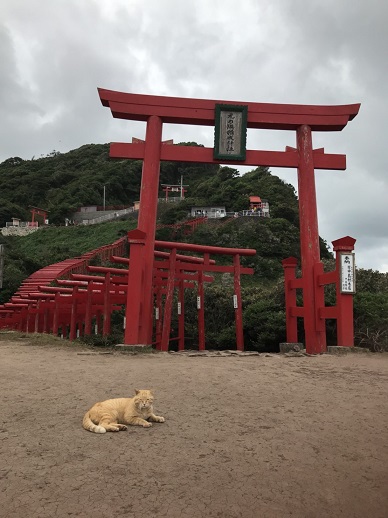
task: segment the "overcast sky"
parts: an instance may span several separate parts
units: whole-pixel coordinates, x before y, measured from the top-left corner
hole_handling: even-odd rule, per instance
[[[347,234],[356,238],[356,262],[359,267],[388,271],[388,233],[386,224],[388,192],[387,164],[388,2],[378,0],[156,0],[0,0],[0,162],[15,155],[27,159],[44,155],[54,150],[65,152],[85,144],[130,141],[132,137],[145,138],[145,123],[116,120],[100,103],[96,87],[135,93],[257,102],[336,105],[361,102],[360,114],[341,132],[313,134],[314,147],[324,147],[327,153],[347,154],[347,171],[316,171],[316,178],[320,234],[328,243]],[[295,146],[295,133],[251,130],[248,134],[247,148],[252,149],[283,150],[286,145]],[[191,126],[165,125],[163,137],[181,141],[195,141],[213,147],[213,129]],[[271,168],[272,172],[297,187],[297,171]]]

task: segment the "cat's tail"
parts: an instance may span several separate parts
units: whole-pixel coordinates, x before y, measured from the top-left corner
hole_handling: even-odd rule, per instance
[[[90,418],[89,411],[84,415],[82,425],[84,429],[95,433],[106,433],[106,429],[103,427],[99,425],[94,424]]]

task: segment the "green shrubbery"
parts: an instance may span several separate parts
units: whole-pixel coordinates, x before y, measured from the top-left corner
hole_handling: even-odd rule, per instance
[[[355,295],[354,303],[355,335],[357,345],[363,346],[377,352],[388,351],[388,292],[362,292]]]

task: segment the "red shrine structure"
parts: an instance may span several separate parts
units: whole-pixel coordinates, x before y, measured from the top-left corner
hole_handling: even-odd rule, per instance
[[[268,200],[262,199],[258,196],[250,196],[249,199],[249,207],[251,211],[260,214],[264,217],[269,217],[269,205]]]
[[[176,198],[183,200],[187,191],[188,190],[184,188],[188,186],[186,185],[181,185],[175,184],[177,185],[169,184],[161,184],[162,188],[162,189],[165,193],[165,197],[166,201],[168,201],[169,195],[169,193],[180,193],[180,195]]]
[[[136,140],[132,143],[111,143],[109,155],[113,158],[142,159],[143,164],[138,225],[139,236],[132,235],[132,243],[138,246],[131,247],[126,315],[127,323],[125,337],[125,345],[148,345],[152,343],[153,295],[153,269],[160,160],[195,162],[291,168],[297,169],[298,183],[302,279],[295,279],[292,272],[296,267],[292,257],[284,266],[290,273],[286,279],[286,292],[288,296],[288,311],[287,328],[288,338],[296,339],[295,322],[296,316],[304,318],[305,344],[308,353],[317,354],[326,351],[325,318],[335,318],[340,315],[349,317],[349,303],[339,307],[336,315],[327,308],[322,309],[323,285],[334,279],[324,277],[320,254],[315,181],[315,169],[344,170],[346,166],[346,155],[325,153],[323,148],[313,149],[312,136],[314,132],[341,131],[358,113],[361,104],[333,106],[251,103],[144,95],[97,89],[103,106],[108,107],[115,118],[146,122],[146,141]],[[163,123],[215,126],[215,148],[174,145],[162,145]],[[284,151],[246,150],[246,134],[247,128],[291,131],[296,137],[296,148],[287,146]],[[338,246],[343,249],[348,261],[355,240],[345,238]],[[297,309],[293,294],[296,288],[303,289],[303,307]],[[341,324],[349,327],[347,334],[349,339],[354,325],[342,317]],[[348,339],[341,345],[351,345]]]
[[[41,216],[43,219],[43,224],[48,224],[48,220],[47,216],[49,211],[44,209],[39,208],[32,206],[30,206],[31,218],[31,226],[38,226],[38,222],[35,220],[36,216]]]

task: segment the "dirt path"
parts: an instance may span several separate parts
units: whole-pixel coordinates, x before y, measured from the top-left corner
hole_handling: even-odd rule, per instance
[[[131,356],[118,353],[100,354],[66,346],[45,347],[16,342],[0,341],[0,375],[2,396],[0,402],[0,515],[5,518],[102,517],[238,518],[326,518],[386,518],[388,514],[388,356],[362,355],[287,358],[279,356],[200,358],[167,354]],[[147,429],[132,427],[126,432],[97,435],[81,429],[82,414],[96,401],[114,397],[131,396],[134,388],[154,388],[156,395],[155,412],[166,417],[166,422]]]

